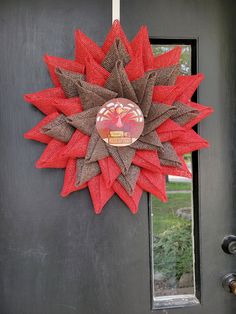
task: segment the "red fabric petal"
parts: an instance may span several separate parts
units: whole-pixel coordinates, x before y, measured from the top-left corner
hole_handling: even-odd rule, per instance
[[[208,116],[214,112],[213,108],[201,105],[197,103],[191,102],[189,102],[185,105],[187,105],[198,110],[199,112],[198,116],[192,120],[187,123],[184,127],[190,129],[195,125]]]
[[[152,50],[149,39],[148,30],[146,26],[142,26],[139,31],[136,35],[131,42],[131,46],[133,51],[135,52],[141,45],[143,60],[144,70],[147,71],[154,69],[154,58]]]
[[[61,151],[62,156],[73,158],[78,158],[85,157],[87,150],[88,143],[90,138],[88,137],[90,136],[85,135],[78,130],[76,130],[73,135],[69,142],[67,143],[62,152]]]
[[[89,83],[94,84],[101,85],[99,86],[104,86],[105,83],[109,76],[109,72],[101,66],[92,58],[87,58],[86,61],[86,79]]]
[[[76,30],[75,33],[75,59],[80,62],[84,64],[86,63],[86,58],[91,56],[100,64],[104,58],[105,55],[101,48],[93,41],[88,37],[80,30]]]
[[[47,146],[44,151],[40,158],[36,163],[36,167],[39,168],[65,168],[68,160],[67,156],[66,158],[61,156],[61,152],[65,145],[66,144],[62,142],[55,139],[52,139]]]
[[[55,101],[56,100],[63,99],[64,97],[64,93],[61,88],[50,88],[38,92],[29,94],[25,94],[24,97],[25,101],[32,104],[45,114],[48,115],[56,111],[55,107],[53,105]]]
[[[45,63],[47,64],[49,73],[51,77],[52,81],[56,87],[60,87],[60,83],[55,72],[55,68],[59,67],[64,69],[67,70],[75,72],[84,73],[85,67],[85,66],[77,62],[78,61],[69,60],[62,58],[53,56],[45,55],[44,58]]]
[[[204,75],[200,73],[199,74],[186,76],[178,76],[176,80],[176,84],[180,89],[180,93],[177,99],[178,100],[182,102],[188,102],[191,98],[194,93],[200,84],[203,79],[204,79]]]
[[[140,48],[130,62],[126,65],[125,69],[127,74],[130,81],[135,80],[143,76],[144,74],[144,70],[142,52]]]
[[[102,47],[102,49],[105,53],[106,55],[109,50],[115,39],[118,37],[122,42],[130,56],[132,58],[133,53],[129,42],[118,20],[115,20],[113,23],[111,28],[106,38]]]
[[[153,173],[152,171],[144,170],[144,168],[141,172],[139,177],[137,183],[142,189],[154,195],[162,201],[165,202],[167,201],[166,192],[166,183],[165,176],[160,173]]]
[[[167,175],[181,176],[184,177],[188,178],[192,178],[192,174],[189,170],[182,156],[178,156],[179,160],[182,162],[182,166],[177,168],[176,167],[166,166],[161,166],[161,170],[162,174]]]
[[[111,187],[112,186],[114,182],[121,173],[121,170],[112,157],[109,157],[99,160],[99,165],[101,169],[102,174],[104,179],[105,184],[107,187]]]
[[[134,158],[132,162],[133,164],[146,169],[153,171],[153,172],[160,171],[160,162],[156,151],[143,151],[139,150],[141,151],[136,151],[136,153]]]
[[[41,133],[41,131],[40,131],[42,127],[55,119],[59,116],[59,113],[55,112],[47,116],[43,119],[34,127],[23,135],[27,139],[35,140],[44,143],[48,143],[50,142],[52,138],[49,136],[45,134]]]
[[[170,105],[172,105],[175,100],[177,100],[185,103],[189,101],[202,80],[204,75],[200,74],[196,74],[198,75],[184,76],[178,76],[176,81],[176,85],[170,86],[155,86],[154,88],[153,97],[153,101],[155,102],[159,102],[164,103]]]
[[[209,146],[208,142],[195,132],[194,130],[190,129],[181,136],[173,140],[171,143],[173,146],[177,154],[182,155],[200,149],[209,147]]]
[[[67,116],[81,112],[82,110],[81,102],[79,97],[72,97],[74,98],[55,100],[54,105],[54,106],[56,109],[58,111],[62,113]]]
[[[153,96],[153,101],[156,102],[163,103],[168,105],[172,105],[181,92],[180,88],[178,86],[174,85],[175,86],[156,86],[154,87]]]
[[[182,50],[182,48],[178,46],[171,50],[158,56],[154,58],[154,67],[156,68],[167,67],[178,64],[179,63]]]
[[[87,183],[84,184],[78,187],[79,186],[75,186],[76,178],[76,159],[69,159],[66,166],[64,180],[63,189],[62,187],[61,196],[64,197],[75,191],[81,190],[87,187]]]
[[[114,190],[112,188],[108,188],[106,187],[104,179],[102,175],[99,175],[94,177],[88,182],[88,186],[93,203],[94,207],[94,210],[96,214],[100,214],[102,210],[102,209],[108,201],[113,195],[114,194]]]
[[[182,127],[170,119],[168,119],[157,128],[157,133],[161,141],[161,142],[165,142],[170,141],[184,134],[185,131],[186,133],[186,130]]]
[[[117,181],[115,181],[113,185],[113,188],[114,190],[117,194],[126,204],[130,209],[133,214],[137,213],[138,209],[139,202],[142,195],[142,190],[137,184],[134,191],[134,192],[132,196],[130,196],[120,183]]]

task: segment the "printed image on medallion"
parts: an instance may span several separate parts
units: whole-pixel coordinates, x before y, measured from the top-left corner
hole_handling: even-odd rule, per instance
[[[144,126],[144,118],[142,112],[138,106],[133,102],[127,99],[123,98],[116,98],[110,100],[103,105],[99,111],[97,115],[96,122],[96,126],[99,134],[104,141],[109,144],[115,146],[127,146],[132,144],[139,138],[142,133]]]

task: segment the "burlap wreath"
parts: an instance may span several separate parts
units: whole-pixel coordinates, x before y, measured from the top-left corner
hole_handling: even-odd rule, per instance
[[[166,201],[165,182],[165,175],[191,176],[182,155],[208,146],[208,142],[201,137],[191,128],[212,112],[212,108],[201,105],[191,101],[191,97],[203,78],[202,74],[187,76],[181,76],[179,70],[180,46],[158,57],[153,56],[146,27],[142,27],[132,41],[128,41],[118,21],[115,21],[102,47],[100,47],[79,30],[75,34],[75,41],[76,45],[74,61],[46,55],[45,60],[55,87],[31,94],[25,95],[25,100],[35,106],[47,116],[41,122],[25,134],[25,138],[47,143],[47,147],[35,165],[39,168],[65,168],[64,184],[61,195],[66,196],[72,192],[88,187],[91,195],[95,212],[99,213],[115,192],[124,201],[133,213],[137,212],[140,198],[143,190],[150,192],[163,201]],[[144,116],[145,123],[143,133],[137,141],[129,146],[123,147],[115,147],[104,142],[99,135],[95,127],[96,117],[100,107],[110,99],[121,97],[126,98],[136,103],[140,108]]]

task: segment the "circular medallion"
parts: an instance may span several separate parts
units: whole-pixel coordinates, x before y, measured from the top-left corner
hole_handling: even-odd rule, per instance
[[[128,99],[124,98],[114,98],[105,103],[101,108],[98,113],[96,119],[96,126],[99,134],[104,141],[109,144],[115,146],[127,146],[132,144],[139,138],[142,133],[144,126],[144,118],[141,110],[135,103]]]

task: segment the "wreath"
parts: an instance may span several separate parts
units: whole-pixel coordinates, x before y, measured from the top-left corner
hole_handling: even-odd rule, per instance
[[[150,192],[162,201],[166,201],[166,175],[172,175],[190,178],[191,174],[183,158],[184,154],[207,147],[208,143],[191,128],[212,112],[212,108],[194,102],[190,100],[203,78],[203,74],[185,76],[180,74],[180,63],[181,47],[177,47],[157,57],[153,55],[146,26],[142,26],[132,41],[128,40],[117,19],[113,24],[102,46],[99,46],[78,29],[75,33],[75,61],[53,56],[45,55],[44,59],[53,83],[55,87],[25,95],[25,100],[39,109],[45,116],[36,126],[25,134],[25,138],[48,144],[36,164],[36,168],[65,168],[64,183],[61,194],[64,198],[71,193],[88,187],[92,200],[95,213],[99,213],[115,192],[135,214],[138,210],[138,205],[143,191]]]

